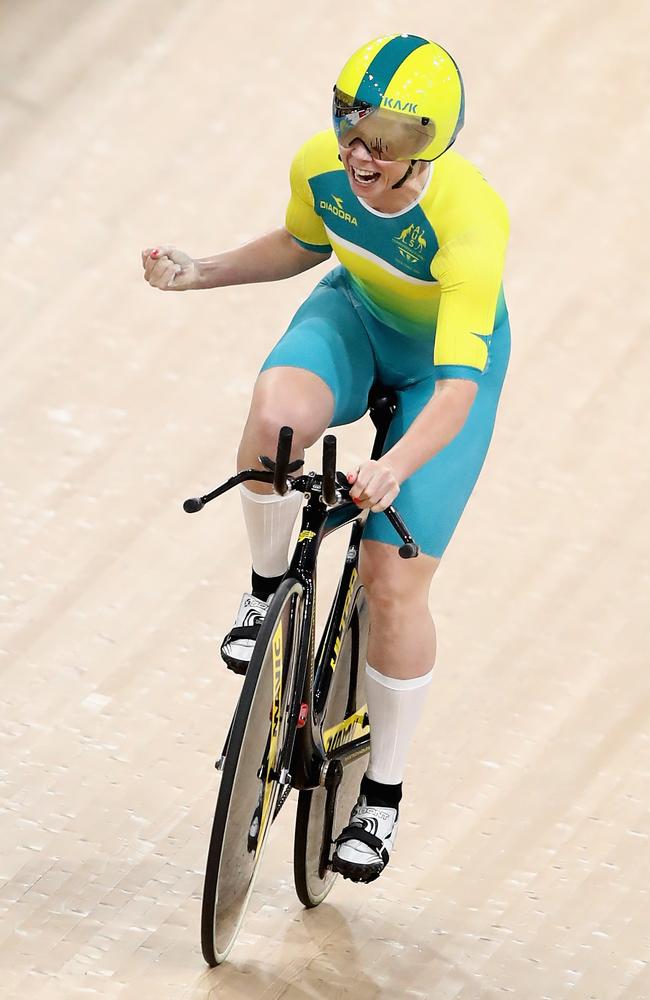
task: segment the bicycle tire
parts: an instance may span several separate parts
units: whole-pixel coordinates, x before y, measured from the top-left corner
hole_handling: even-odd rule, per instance
[[[360,588],[332,678],[323,723],[324,746],[330,749],[366,734],[369,728],[361,722],[365,713],[365,669],[368,629],[368,610],[363,588]],[[294,883],[298,897],[305,907],[313,908],[319,905],[331,891],[337,876],[330,868],[323,868],[322,859],[327,790],[323,787],[299,791],[294,840]],[[360,781],[367,765],[366,755],[344,766],[342,779],[337,792],[332,836],[333,841],[348,822],[351,810],[357,799]],[[349,705],[351,682],[356,682],[356,703]],[[352,718],[356,712],[357,722],[343,727],[344,720]],[[325,845],[329,857],[332,843]],[[337,740],[337,734],[345,738]]]
[[[296,735],[288,729],[289,702],[296,666],[297,638],[300,633],[303,587],[297,580],[287,579],[280,584],[264,620],[246,674],[234,717],[224,762],[207,857],[202,903],[201,938],[203,956],[208,965],[215,966],[226,959],[235,941],[246,911],[270,828],[277,813],[279,786],[275,766],[286,740]]]

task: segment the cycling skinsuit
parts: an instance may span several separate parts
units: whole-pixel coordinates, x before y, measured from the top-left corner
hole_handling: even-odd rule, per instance
[[[492,435],[498,402],[509,358],[510,330],[502,286],[502,271],[508,235],[508,218],[502,201],[473,166],[451,150],[430,165],[427,179],[418,200],[397,214],[379,213],[352,193],[333,131],[315,135],[300,150],[291,168],[291,195],[285,228],[301,246],[318,253],[334,252],[342,265],[328,274],[315,288],[261,368],[300,367],[318,375],[333,392],[335,406],[332,427],[351,422],[365,414],[369,390],[376,380],[396,389],[398,404],[383,451],[387,451],[402,437],[431,398],[438,379],[472,379],[479,388],[464,428],[450,443],[403,482],[395,506],[425,553],[440,558],[448,543],[478,478]],[[399,546],[400,540],[383,514],[370,514],[363,537]]]

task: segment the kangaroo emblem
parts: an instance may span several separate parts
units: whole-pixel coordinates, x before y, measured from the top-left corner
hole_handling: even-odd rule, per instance
[[[402,260],[407,262],[407,266],[411,269],[416,269],[422,264],[427,246],[427,241],[424,235],[425,230],[419,226],[412,223],[402,230],[399,235],[393,238],[393,241],[396,245],[398,254]]]

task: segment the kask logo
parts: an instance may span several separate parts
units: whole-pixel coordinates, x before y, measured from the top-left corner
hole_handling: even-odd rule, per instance
[[[332,196],[335,205],[323,198],[320,202],[320,208],[333,214],[344,221],[356,226],[358,225],[357,219],[344,209],[342,198],[336,196]]]
[[[409,112],[414,114],[418,113],[417,105],[411,102],[403,102],[398,99],[384,97],[381,102],[382,106],[393,110],[400,111]]]

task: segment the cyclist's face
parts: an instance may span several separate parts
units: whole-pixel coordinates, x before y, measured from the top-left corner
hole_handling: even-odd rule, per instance
[[[348,175],[352,189],[354,193],[371,201],[386,195],[403,176],[408,167],[408,162],[381,160],[374,158],[364,143],[359,139],[355,139],[348,148],[339,144],[339,150],[342,162]]]

